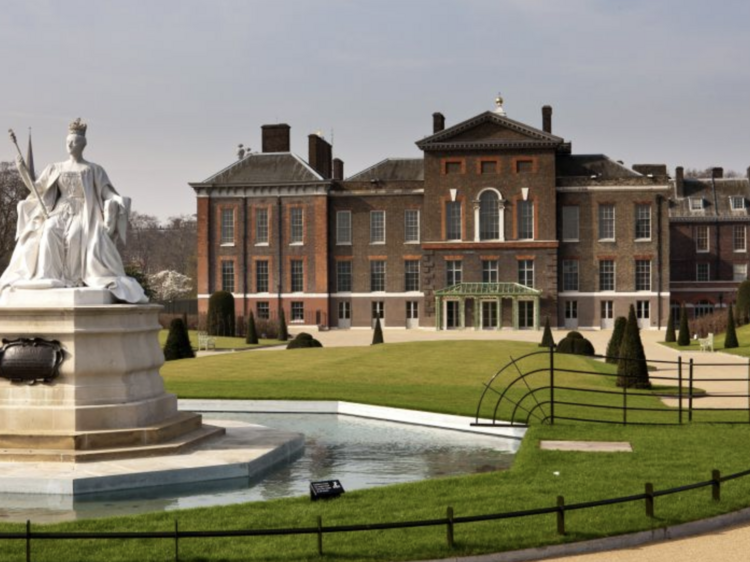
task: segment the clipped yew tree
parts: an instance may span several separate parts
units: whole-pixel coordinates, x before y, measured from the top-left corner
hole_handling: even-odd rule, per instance
[[[730,304],[728,308],[727,315],[727,328],[725,336],[724,348],[727,349],[735,348],[739,347],[739,344],[736,332],[735,322],[732,305]]]
[[[631,388],[647,389],[651,387],[644,349],[640,336],[640,331],[637,322],[634,306],[631,304],[619,352],[619,358],[617,372],[617,386]]]
[[[301,332],[294,337],[288,344],[286,349],[318,348],[323,347],[322,343],[316,339],[310,334],[305,332]]]
[[[190,343],[187,327],[183,319],[179,318],[174,318],[170,324],[169,331],[164,350],[165,361],[168,361],[196,357]]]
[[[379,317],[378,317],[375,324],[373,336],[372,345],[383,344],[384,342],[382,329]]]
[[[665,339],[665,343],[672,343],[676,342],[676,335],[674,321],[674,315],[670,309],[666,330]]]
[[[571,331],[561,340],[557,346],[557,353],[583,355],[591,356],[595,354],[595,350],[593,344],[581,334],[577,331]]]
[[[218,336],[235,336],[235,304],[233,295],[227,291],[217,291],[210,296],[209,300],[207,322],[207,331],[209,335]]]
[[[736,306],[736,312],[737,320],[741,326],[750,322],[750,280],[746,279],[740,283],[737,291]]]
[[[279,321],[278,340],[282,341],[286,341],[289,339],[289,335],[287,326],[286,322],[285,313],[282,307],[280,311]]]
[[[546,317],[544,330],[543,335],[540,346],[548,349],[555,346],[554,340],[550,325],[549,317]]]
[[[690,335],[688,321],[687,316],[687,312],[683,304],[680,308],[680,323],[677,341],[678,346],[690,346]]]
[[[609,363],[614,364],[618,363],[619,352],[627,321],[626,317],[618,316],[615,321],[613,332],[608,343],[606,351],[606,362]]]
[[[259,342],[255,322],[254,315],[252,311],[250,311],[248,316],[246,330],[246,336],[245,340],[247,344],[258,344]]]

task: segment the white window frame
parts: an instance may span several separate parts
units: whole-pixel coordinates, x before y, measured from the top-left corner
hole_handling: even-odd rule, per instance
[[[411,244],[419,243],[421,234],[420,229],[420,209],[406,209],[404,215],[404,243]],[[410,216],[412,220],[410,222]]]
[[[744,197],[740,195],[733,195],[729,197],[731,210],[735,212],[742,212],[746,211],[746,202]]]
[[[463,264],[463,260],[446,260],[446,287],[452,286],[456,284],[462,283]]]
[[[579,273],[579,260],[563,260],[562,265],[562,272],[563,280],[562,278],[563,291],[570,291],[575,292],[579,291],[580,276]]]
[[[482,260],[482,281],[485,283],[499,283],[499,259],[488,259],[486,260]]]
[[[519,284],[529,287],[534,287],[535,277],[535,271],[534,260],[525,259],[517,261],[518,279]],[[530,277],[531,283],[527,283]]]
[[[447,201],[445,204],[445,232],[446,240],[450,241],[457,240],[461,240],[463,235],[463,206],[461,201]],[[458,210],[458,221],[457,236],[451,236],[453,230],[451,226],[452,221],[451,216],[450,209],[454,208],[454,205]]]
[[[370,292],[386,292],[387,273],[386,260],[370,260]],[[376,277],[377,276],[378,284],[375,283]],[[378,270],[382,267],[382,271]],[[377,284],[378,288],[375,288]]]
[[[746,253],[747,249],[747,229],[746,225],[742,224],[743,225],[733,225],[733,251],[736,253]],[[737,243],[741,241],[741,245]],[[737,235],[741,232],[740,236]]]
[[[305,318],[304,317],[304,301],[292,301],[290,307],[290,323],[304,323]]]
[[[652,231],[651,224],[651,204],[637,204],[635,207],[635,223],[634,227],[635,231],[635,241],[647,241],[651,240],[651,235]],[[644,227],[646,224],[648,231],[648,236],[640,235],[639,228]],[[640,216],[642,212],[643,216]]]
[[[710,281],[710,263],[706,262],[697,262],[696,265],[696,274],[695,278],[697,282],[705,282]]]
[[[650,291],[652,286],[652,264],[651,260],[635,260],[635,291]],[[639,271],[639,267],[644,264],[648,264],[648,281],[647,286],[643,286],[639,287],[639,276],[646,272]]]
[[[236,285],[235,272],[235,265],[233,260],[221,260],[221,286],[223,291],[227,291],[231,293],[234,293]]]
[[[382,245],[386,243],[386,210],[374,210],[370,212],[370,244],[375,245]]]
[[[597,235],[599,241],[616,241],[616,207],[612,204],[599,204],[597,211]],[[611,237],[602,236],[604,225],[611,223]],[[605,216],[603,215],[611,209],[611,217]]]
[[[269,246],[269,210],[265,207],[260,207],[255,209],[254,215],[255,223],[255,246]]]
[[[289,222],[290,226],[290,245],[304,245],[304,207],[292,207],[290,210],[290,218]]]
[[[616,291],[616,260],[599,260],[599,292],[609,292]],[[602,275],[603,271],[602,268],[604,263],[611,264],[612,268],[611,270],[612,282],[612,288],[602,288],[603,286],[602,280],[604,276]],[[609,272],[606,273],[609,275]]]
[[[696,253],[706,253],[710,252],[710,229],[709,225],[700,224],[695,226],[695,249]],[[705,239],[705,247],[699,243]]]
[[[304,292],[305,286],[305,262],[301,259],[292,259],[290,262],[290,292],[297,293]],[[295,269],[299,267],[299,271]],[[295,282],[299,280],[299,284]]]
[[[221,219],[220,246],[235,246],[235,208],[221,208]]]
[[[420,260],[404,260],[404,288],[405,292],[418,292],[420,289]],[[410,276],[414,276],[412,275],[416,275],[416,288],[409,288],[409,282]],[[409,271],[409,268],[415,265],[416,267],[416,271]]]
[[[351,260],[336,260],[336,293],[348,293],[352,292],[353,282],[353,268]],[[342,286],[341,280],[346,277],[348,280],[348,288]],[[348,271],[345,271],[346,268],[342,266],[346,263],[348,267]]]
[[[748,263],[733,263],[733,282],[741,282],[747,279],[748,267]]]
[[[255,275],[256,293],[268,293],[270,289],[270,265],[269,260],[255,260]],[[265,277],[265,290],[260,290],[260,285],[259,280],[263,274]],[[265,268],[265,272],[259,271],[259,265],[264,264]]]
[[[343,210],[341,211],[337,211],[336,216],[336,245],[342,246],[343,245],[352,245],[352,213],[348,210]]]
[[[519,200],[516,205],[517,209],[517,236],[519,240],[535,240],[535,206],[533,200]],[[524,216],[523,211],[524,208],[529,210],[528,216]]]

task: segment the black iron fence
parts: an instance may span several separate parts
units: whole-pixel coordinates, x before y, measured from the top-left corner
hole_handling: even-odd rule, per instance
[[[556,514],[556,533],[566,535],[566,512],[644,501],[644,515],[652,519],[656,517],[656,498],[710,487],[712,501],[720,502],[723,483],[750,475],[750,469],[724,476],[717,470],[713,470],[710,479],[703,481],[657,491],[651,483],[644,483],[643,492],[630,495],[600,500],[566,504],[564,496],[557,496],[555,505],[534,509],[476,515],[458,516],[452,507],[447,506],[445,518],[352,525],[325,526],[319,515],[315,525],[307,527],[261,529],[212,530],[208,531],[180,530],[176,519],[172,530],[143,532],[53,532],[32,530],[31,521],[27,521],[25,531],[0,533],[0,540],[25,540],[26,562],[32,562],[32,543],[37,541],[136,539],[172,541],[174,560],[178,562],[180,558],[180,541],[193,539],[314,535],[318,554],[324,554],[324,538],[325,534],[377,531],[429,527],[445,527],[447,546],[455,548],[455,527],[459,525]],[[204,553],[200,559],[210,560]]]

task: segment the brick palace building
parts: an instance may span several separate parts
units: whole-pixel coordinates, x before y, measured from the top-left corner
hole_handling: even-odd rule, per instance
[[[198,203],[198,311],[206,312],[210,294],[221,289],[234,293],[238,316],[253,312],[257,318],[275,318],[282,306],[289,324],[337,328],[370,327],[378,315],[386,327],[456,329],[538,328],[548,316],[552,325],[569,328],[612,327],[615,316],[625,316],[632,303],[643,328],[664,328],[669,313],[684,302],[698,316],[730,302],[738,282],[747,278],[748,178],[725,179],[719,167],[706,179],[685,179],[681,167],[671,179],[664,164],[633,165],[631,169],[601,154],[573,154],[571,143],[552,133],[552,108],[543,106],[541,129],[508,118],[498,97],[496,108],[446,128],[443,114],[433,113],[432,134],[416,143],[423,153],[422,158],[389,158],[345,179],[342,161],[333,157],[333,147],[319,134],[308,135],[308,160],[290,152],[290,125],[263,125],[261,153],[239,152],[237,161],[202,182],[191,183]]]

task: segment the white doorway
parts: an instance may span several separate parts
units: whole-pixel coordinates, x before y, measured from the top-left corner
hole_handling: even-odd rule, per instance
[[[612,329],[614,326],[614,305],[613,301],[600,301],[601,321],[601,329]]]
[[[414,329],[419,327],[419,309],[417,301],[406,301],[406,329]]]
[[[564,301],[564,325],[565,329],[578,329],[578,312],[577,301]]]
[[[637,323],[639,328],[650,328],[650,301],[636,301],[636,311]]]
[[[347,329],[351,327],[351,303],[348,301],[338,301],[338,328]]]

